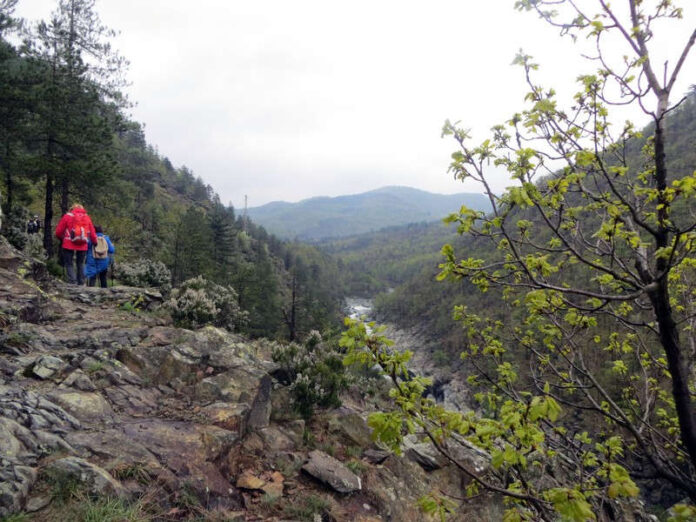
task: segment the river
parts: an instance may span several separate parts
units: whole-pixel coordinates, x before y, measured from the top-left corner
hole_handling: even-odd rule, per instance
[[[432,354],[439,349],[439,343],[437,339],[428,338],[423,329],[416,326],[408,330],[389,323],[383,322],[386,327],[384,335],[395,342],[394,348],[401,351],[408,350],[413,351],[413,356],[408,365],[410,371],[417,375],[421,375],[433,378],[432,396],[447,408],[462,411],[469,411],[471,402],[471,394],[466,382],[466,376],[452,369],[459,366],[458,360],[444,366],[435,364]],[[346,313],[353,319],[375,320],[373,299],[352,297],[346,299]]]

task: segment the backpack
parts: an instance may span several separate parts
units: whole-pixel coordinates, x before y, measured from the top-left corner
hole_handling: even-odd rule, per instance
[[[78,245],[86,244],[88,240],[90,219],[86,213],[73,214],[72,223],[68,230],[69,237],[73,244]]]
[[[97,236],[97,242],[93,248],[93,255],[94,259],[108,259],[108,242],[104,236]]]

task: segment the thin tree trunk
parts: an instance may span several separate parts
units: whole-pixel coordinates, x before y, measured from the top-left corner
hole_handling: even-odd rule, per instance
[[[44,214],[44,245],[48,258],[52,257],[54,252],[53,245],[52,227],[53,209],[53,202],[54,182],[52,173],[47,173],[46,178],[45,209]]]
[[[61,181],[61,210],[62,214],[68,213],[69,208],[69,181],[65,175]]]
[[[6,184],[7,190],[5,210],[8,215],[12,212],[13,202],[14,185],[13,180],[10,163],[10,155],[11,151],[9,139],[7,140],[5,150],[4,167],[6,174]]]
[[[672,380],[672,391],[683,444],[689,455],[692,466],[696,469],[696,425],[688,380],[688,367],[683,349],[680,344],[679,333],[670,303],[668,276],[668,260],[663,256],[658,256],[656,261],[657,289],[649,293],[659,330],[659,338],[666,355]],[[669,203],[666,199],[665,193],[667,186],[667,172],[665,146],[665,115],[668,105],[668,93],[664,92],[659,98],[655,134],[655,178],[658,191],[658,233],[656,239],[657,249],[670,247],[671,241],[669,226]]]

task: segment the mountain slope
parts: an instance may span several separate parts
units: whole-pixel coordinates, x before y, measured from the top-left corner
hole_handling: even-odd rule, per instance
[[[388,227],[420,222],[431,222],[436,221],[463,205],[479,210],[489,210],[488,200],[482,194],[463,193],[451,195],[435,194],[413,188],[392,186],[379,189],[360,194],[332,197],[319,197],[307,199],[297,203],[275,202],[249,209],[249,216],[255,221],[280,237],[313,240],[341,237],[373,231]]]
[[[375,449],[365,417],[373,405],[363,397],[357,381],[347,393],[344,407],[323,411],[308,422],[294,411],[287,386],[277,379],[278,365],[270,360],[277,343],[265,339],[255,340],[210,325],[194,331],[174,326],[157,291],[135,287],[85,288],[63,284],[47,276],[45,265],[18,252],[0,238],[0,520],[35,522],[70,520],[137,520],[141,522],[199,520],[394,520],[416,522],[424,519],[416,501],[433,489],[453,496],[459,492],[463,478],[456,468],[427,455],[421,443],[402,456]],[[502,503],[493,496],[482,501],[464,502],[457,512],[458,519],[501,519]],[[366,381],[374,393],[386,394],[381,376]],[[137,299],[143,311],[139,314],[123,307]],[[315,446],[331,451],[332,457]]]

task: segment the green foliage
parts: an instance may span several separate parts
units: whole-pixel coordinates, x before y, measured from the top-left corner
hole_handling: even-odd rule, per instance
[[[378,292],[384,292],[422,274],[425,269],[430,271],[426,277],[433,278],[439,261],[438,251],[444,242],[457,240],[457,235],[439,223],[420,223],[388,228],[372,233],[322,242],[319,247],[338,259],[345,273],[347,294],[351,296],[372,297]],[[398,306],[404,300],[394,299],[394,307]],[[430,290],[424,286],[418,289],[420,293]]]
[[[407,325],[424,318],[430,333],[451,342],[444,353],[464,350],[462,367],[473,372],[470,382],[484,419],[463,417],[455,422],[464,432],[454,432],[490,452],[494,475],[477,484],[510,496],[506,520],[541,519],[550,508],[556,517],[583,520],[599,516],[601,505],[610,504],[617,514],[626,508],[620,499],[639,495],[638,483],[648,469],[669,491],[664,503],[687,497],[696,499],[696,432],[694,428],[693,375],[691,368],[696,288],[694,200],[696,90],[677,103],[672,92],[679,69],[673,64],[657,74],[650,61],[650,43],[658,23],[681,19],[678,2],[632,2],[633,16],[623,1],[580,14],[574,1],[536,0],[516,4],[563,28],[563,34],[596,38],[600,69],[593,74],[579,76],[577,93],[566,108],[553,89],[536,83],[537,64],[522,52],[516,59],[527,81],[524,109],[493,129],[490,138],[472,144],[469,130],[447,121],[442,134],[453,137],[458,149],[452,154],[451,171],[456,178],[478,182],[495,207],[488,215],[466,207],[446,219],[463,237],[444,246],[438,279],[451,281],[453,285],[434,290],[432,266],[377,300],[378,311]],[[397,405],[417,417],[412,419],[399,410],[372,416],[376,436],[396,446],[403,434],[413,430],[407,421],[416,422],[429,405],[408,398],[408,385],[397,377],[401,390],[394,392]],[[609,111],[615,103],[640,105],[654,122],[640,132],[630,123],[618,126]],[[491,191],[492,177],[503,169],[509,174],[512,186],[502,194]],[[551,472],[564,483],[543,489],[530,474]],[[375,347],[368,346],[351,359],[369,362]],[[454,307],[456,323],[437,322]],[[449,432],[433,421],[432,436]],[[675,58],[689,53],[689,47],[675,50]]]
[[[283,510],[285,515],[292,519],[310,522],[314,520],[315,515],[321,515],[330,511],[330,503],[323,498],[317,495],[305,495],[292,502],[285,505]]]
[[[507,516],[509,520],[520,519],[531,508],[546,519],[552,514],[577,521],[594,519],[595,504],[618,498],[631,498],[638,495],[638,489],[624,467],[615,461],[624,455],[623,440],[619,437],[611,437],[604,440],[592,440],[587,433],[572,440],[571,447],[584,457],[579,461],[571,459],[561,449],[568,440],[568,431],[557,426],[563,411],[546,384],[541,394],[524,393],[517,395],[510,393],[516,380],[506,363],[499,364],[496,378],[479,398],[491,413],[487,415],[451,411],[422,396],[429,380],[421,377],[409,377],[405,366],[408,356],[390,348],[392,343],[381,334],[381,328],[347,318],[345,331],[340,343],[347,351],[344,363],[349,364],[378,365],[392,381],[391,395],[395,407],[393,411],[372,413],[368,421],[375,439],[399,453],[405,434],[422,432],[438,451],[454,461],[474,480],[474,484],[505,495],[511,508]],[[484,450],[490,457],[491,471],[485,478],[458,457],[453,447],[464,443]],[[420,505],[426,512],[443,517],[453,508],[443,500],[431,496],[421,499]],[[500,358],[504,351],[498,343],[496,330],[484,331],[485,351]]]
[[[691,505],[681,504],[677,504],[671,508],[672,514],[667,518],[667,522],[685,522],[689,521],[696,520],[696,507]]]
[[[224,287],[236,288],[239,307],[249,313],[244,332],[252,336],[299,338],[311,330],[338,326],[342,293],[341,278],[335,262],[311,247],[286,245],[250,221],[237,217],[232,206],[222,204],[212,188],[185,166],[175,167],[146,142],[142,126],[126,119],[123,109],[129,105],[120,93],[124,60],[108,45],[114,34],[99,21],[92,0],[60,0],[51,20],[27,25],[19,36],[19,23],[12,16],[13,2],[2,6],[0,37],[0,98],[8,103],[0,103],[0,187],[5,223],[2,231],[17,247],[24,247],[27,210],[42,216],[44,246],[55,276],[63,272],[51,261],[58,245],[53,235],[57,216],[66,211],[73,198],[86,206],[95,224],[101,225],[117,247],[116,277],[130,286],[154,286],[166,290],[198,275]],[[305,260],[304,270],[295,269],[295,257]],[[286,318],[285,311],[294,310],[294,321]]]
[[[51,491],[51,496],[54,501],[59,504],[65,504],[76,497],[80,493],[81,484],[74,474],[66,472],[54,470],[49,470],[44,473],[44,479],[49,486]]]
[[[356,459],[352,459],[345,464],[347,468],[351,470],[354,473],[359,476],[363,475],[367,469],[367,466],[361,461]]]
[[[31,519],[29,519],[29,515],[22,513],[16,513],[18,514],[14,514],[6,516],[0,517],[0,522],[27,522]]]
[[[99,499],[91,499],[87,497],[81,497],[75,508],[75,519],[84,522],[147,522],[154,519],[145,511],[142,502],[129,503],[120,499],[111,499],[107,498]]]
[[[441,522],[445,522],[449,514],[454,513],[456,506],[456,504],[447,498],[435,493],[431,493],[422,497],[418,500],[418,504],[421,510],[427,515],[431,517],[435,517]]]
[[[332,343],[323,341],[318,331],[312,331],[303,344],[292,343],[285,345],[278,345],[273,349],[272,356],[273,360],[280,365],[283,382],[288,385],[293,399],[293,405],[297,412],[306,418],[310,418],[313,414],[316,407],[338,407],[341,403],[339,394],[347,388],[347,381],[341,355]]]
[[[135,314],[141,312],[141,306],[144,301],[144,295],[133,296],[129,301],[127,301],[118,306],[121,310]]]
[[[9,241],[11,245],[23,251],[31,235],[26,233],[26,224],[30,215],[26,208],[17,206],[13,206],[3,217],[2,228],[2,235]]]

